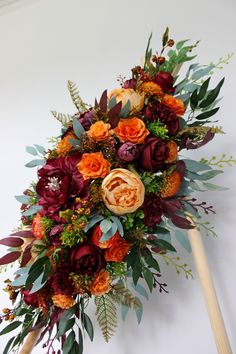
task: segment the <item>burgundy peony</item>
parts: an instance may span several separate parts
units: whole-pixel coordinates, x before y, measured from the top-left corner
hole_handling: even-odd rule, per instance
[[[172,95],[175,91],[175,87],[173,87],[174,81],[173,76],[168,72],[159,72],[158,75],[157,73],[153,79],[153,81],[159,85],[160,85],[164,92],[168,93],[172,93]]]
[[[82,245],[74,247],[71,251],[70,256],[70,260],[73,271],[79,273],[77,274],[86,275],[92,275],[97,273],[103,268],[105,263],[102,251],[97,247],[93,245],[88,243],[87,243],[82,244]]]
[[[169,155],[169,149],[166,142],[163,140],[159,138],[153,136],[149,136],[145,141],[145,142],[141,148],[140,153],[138,159],[138,163],[141,168],[146,171],[156,172],[162,169],[164,163],[167,159]]]
[[[54,293],[58,293],[66,295],[72,295],[74,288],[72,282],[69,278],[69,272],[67,271],[65,271],[64,267],[61,267],[53,276],[51,284],[51,287],[54,292]]]
[[[152,193],[146,196],[143,207],[144,215],[144,222],[147,226],[152,227],[153,227],[161,222],[161,218],[163,214],[163,210],[162,199],[156,195]]]
[[[37,292],[32,294],[30,294],[30,291],[32,287],[28,290],[21,290],[22,295],[23,293],[23,298],[24,302],[28,305],[36,308],[39,307],[38,301],[38,297]]]
[[[124,83],[123,88],[126,89],[131,89],[135,90],[136,89],[137,81],[136,79],[129,79],[128,81],[127,79]]]
[[[85,130],[89,130],[90,127],[93,121],[94,114],[93,111],[88,111],[84,113],[83,113],[78,116],[78,119],[81,124]]]
[[[46,163],[38,172],[39,180],[36,186],[36,190],[40,197],[38,204],[44,208],[39,212],[43,215],[46,215],[52,218],[56,219],[60,210],[65,210],[68,208],[73,208],[74,200],[76,196],[85,197],[87,193],[88,182],[84,180],[76,167],[81,158],[81,155],[70,155],[72,156],[62,157],[55,159],[49,159]]]
[[[125,162],[129,162],[134,161],[137,157],[139,153],[139,147],[138,145],[131,142],[126,142],[120,146],[117,152],[118,157],[123,161]]]
[[[168,130],[168,134],[169,136],[173,136],[178,132],[180,127],[179,120],[179,119],[173,110],[165,105],[159,102],[157,102],[151,105],[150,105],[145,108],[144,113],[145,117],[150,121],[153,122],[158,120],[164,124]]]

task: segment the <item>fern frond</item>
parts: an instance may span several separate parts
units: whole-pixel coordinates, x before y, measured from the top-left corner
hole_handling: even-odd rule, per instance
[[[188,127],[184,128],[178,132],[177,137],[182,137],[182,135],[186,134],[195,135],[200,137],[206,135],[207,132],[210,131],[215,134],[225,134],[221,127],[217,126],[213,127],[205,126],[191,126],[193,127]]]
[[[77,109],[78,109],[79,113],[83,113],[88,110],[89,107],[88,106],[81,98],[79,94],[79,91],[76,84],[69,80],[68,81],[68,89],[70,93],[71,98],[73,102]]]
[[[51,111],[51,112],[56,119],[61,123],[62,123],[63,126],[68,127],[69,123],[73,120],[73,117],[71,115],[67,114],[59,113],[55,111]]]
[[[130,290],[126,288],[122,282],[119,282],[113,286],[111,291],[109,294],[116,303],[124,305],[135,310],[136,309],[141,306],[137,300],[133,295]]]
[[[106,295],[97,296],[95,297],[96,311],[96,316],[104,338],[107,343],[111,337],[114,333],[117,326],[117,313],[116,306],[113,300],[109,294],[104,294]]]

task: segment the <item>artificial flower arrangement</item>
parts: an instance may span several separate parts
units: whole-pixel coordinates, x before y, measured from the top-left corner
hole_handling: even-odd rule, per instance
[[[29,332],[41,329],[38,343],[42,341],[47,354],[54,353],[54,343],[58,340],[62,347],[57,353],[82,353],[84,331],[93,340],[93,324],[86,311],[89,302],[94,299],[96,306],[96,315],[105,340],[109,341],[117,325],[117,307],[121,308],[121,314],[124,320],[130,308],[134,310],[140,323],[143,308],[141,298],[148,298],[148,292],[156,288],[161,292],[168,292],[166,283],[161,281],[161,263],[173,265],[178,273],[184,272],[187,278],[192,276],[190,269],[178,256],[173,243],[177,241],[188,251],[190,247],[185,231],[193,227],[192,216],[196,226],[205,228],[208,233],[214,233],[213,228],[201,219],[200,213],[214,212],[213,208],[191,196],[196,191],[225,189],[207,181],[223,171],[216,168],[224,162],[231,164],[232,159],[193,160],[181,157],[182,151],[199,148],[213,139],[216,134],[224,133],[220,127],[212,125],[211,117],[220,109],[216,106],[224,79],[215,87],[211,88],[210,75],[222,63],[206,65],[192,64],[181,79],[178,74],[181,65],[196,58],[191,53],[198,44],[190,45],[185,40],[175,43],[169,37],[168,28],[163,35],[161,51],[154,54],[150,48],[150,36],[146,50],[144,66],[134,66],[130,80],[119,79],[121,87],[102,94],[100,100],[95,100],[94,106],[87,105],[80,97],[76,85],[69,81],[68,87],[77,111],[73,116],[51,112],[62,124],[62,131],[59,137],[52,139],[53,147],[48,150],[37,144],[26,148],[28,152],[36,157],[25,166],[38,168],[38,180],[16,199],[22,204],[21,226],[11,235],[1,240],[0,244],[10,247],[9,252],[0,259],[2,266],[19,260],[19,267],[13,280],[6,280],[6,289],[13,304],[12,309],[3,309],[1,318],[10,322],[0,333],[2,335],[18,328],[19,333],[8,341],[3,354],[9,353],[22,344]],[[169,49],[165,58],[164,50]]]

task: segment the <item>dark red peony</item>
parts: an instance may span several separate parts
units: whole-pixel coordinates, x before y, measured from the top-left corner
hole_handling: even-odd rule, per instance
[[[160,85],[164,92],[168,93],[172,93],[172,95],[175,91],[175,87],[173,87],[174,81],[173,76],[168,72],[159,72],[159,73],[155,75],[152,79],[153,81],[159,85]]]
[[[74,287],[71,280],[69,278],[69,272],[62,267],[53,275],[53,276],[51,284],[51,287],[54,292],[54,293],[58,293],[66,295],[72,295],[74,291]]]
[[[22,295],[23,293],[23,298],[24,302],[28,305],[36,308],[39,307],[38,299],[38,295],[37,292],[32,294],[30,294],[31,288],[28,290],[21,290]]]
[[[159,102],[156,102],[151,105],[147,106],[144,111],[144,114],[148,121],[153,122],[158,120],[164,124],[168,130],[168,136],[172,136],[176,135],[179,130],[180,126],[179,119],[173,110],[165,105]]]
[[[147,226],[152,227],[153,227],[161,222],[161,218],[163,214],[163,208],[162,199],[156,195],[152,193],[146,196],[145,199],[143,206],[144,216],[144,222]]]
[[[84,180],[82,176],[76,167],[82,157],[79,155],[70,155],[72,156],[62,157],[55,159],[49,159],[46,163],[38,172],[39,180],[36,186],[36,190],[40,197],[38,204],[44,208],[39,212],[43,215],[46,215],[52,218],[57,218],[60,210],[65,210],[68,208],[72,208],[76,196],[85,197],[87,193],[88,182]]]
[[[141,148],[140,153],[138,159],[138,164],[143,170],[147,171],[156,172],[162,169],[164,165],[164,163],[167,159],[169,155],[169,149],[167,144],[168,143],[163,140],[159,138],[153,136],[149,136],[145,141],[145,142]]]
[[[128,81],[127,79],[124,83],[123,88],[126,89],[131,89],[135,90],[136,89],[137,81],[136,79],[129,79]]]
[[[72,269],[72,271],[79,273],[77,274],[86,275],[92,275],[97,273],[103,268],[105,263],[102,251],[97,247],[93,245],[88,243],[84,243],[84,244],[75,247],[71,249],[70,257],[70,261]]]

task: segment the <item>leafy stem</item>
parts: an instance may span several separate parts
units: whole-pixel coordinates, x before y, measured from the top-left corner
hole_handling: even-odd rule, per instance
[[[208,160],[204,158],[203,158],[199,161],[202,162],[212,166],[215,166],[221,168],[225,167],[223,165],[225,164],[231,167],[232,166],[236,164],[236,159],[233,158],[233,156],[228,157],[227,158],[225,154],[221,154],[223,155],[219,158],[218,158],[215,156],[214,156]]]
[[[166,254],[160,254],[160,255],[163,259],[166,265],[172,265],[175,269],[177,274],[180,274],[181,271],[185,273],[185,275],[186,279],[193,278],[192,271],[193,270],[189,269],[187,263],[180,263],[180,257],[176,256],[170,256]]]

